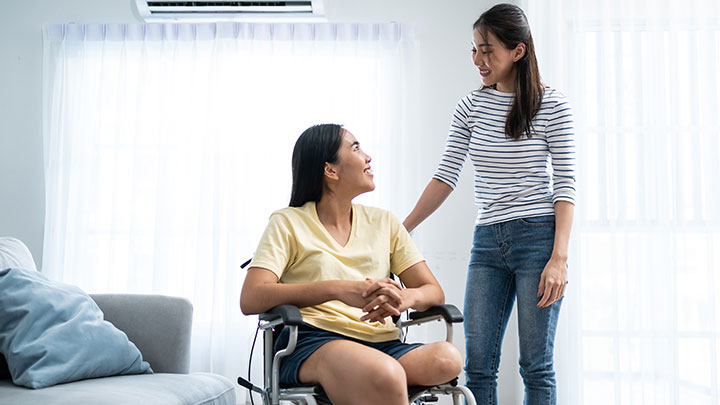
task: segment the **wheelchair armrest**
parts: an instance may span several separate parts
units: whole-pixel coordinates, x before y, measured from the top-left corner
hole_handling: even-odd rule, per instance
[[[270,321],[281,319],[284,324],[289,326],[292,325],[302,325],[303,320],[298,308],[293,305],[279,305],[259,315],[260,320],[271,322]]]
[[[424,318],[434,317],[440,315],[449,323],[461,323],[464,319],[462,314],[456,306],[451,304],[443,304],[445,305],[434,306],[425,311],[414,311],[409,313],[409,319],[415,321],[421,320]]]

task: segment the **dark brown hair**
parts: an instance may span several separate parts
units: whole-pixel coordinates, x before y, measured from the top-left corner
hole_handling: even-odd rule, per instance
[[[310,201],[318,202],[323,194],[325,185],[324,178],[325,163],[337,163],[339,159],[339,150],[342,144],[343,137],[341,125],[333,124],[319,124],[306,129],[297,140],[292,155],[292,189],[289,207],[299,207]]]
[[[525,45],[526,51],[522,58],[515,62],[517,72],[514,102],[506,118],[505,133],[509,139],[518,140],[524,136],[531,137],[532,131],[532,120],[538,112],[541,105],[544,89],[540,76],[532,37],[528,21],[524,13],[520,7],[510,4],[498,4],[483,13],[473,25],[473,29],[478,31],[483,37],[487,39],[487,33],[491,31],[505,47],[510,50],[515,49],[520,42]]]

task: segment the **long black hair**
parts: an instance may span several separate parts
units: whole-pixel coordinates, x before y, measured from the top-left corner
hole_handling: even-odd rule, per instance
[[[507,116],[505,127],[505,136],[516,141],[525,135],[529,138],[532,132],[532,121],[540,108],[544,91],[544,87],[541,81],[532,37],[529,24],[525,15],[520,7],[510,4],[498,4],[483,13],[473,25],[473,29],[478,31],[485,39],[488,32],[492,32],[505,47],[510,50],[515,49],[519,43],[525,44],[526,50],[524,56],[515,63],[517,71],[514,102]]]
[[[342,126],[335,124],[319,124],[306,129],[299,137],[294,147],[292,158],[292,176],[293,182],[289,207],[299,207],[310,201],[318,202],[323,194],[325,185],[324,180],[324,173],[325,163],[337,163],[339,159],[339,151],[342,144]]]

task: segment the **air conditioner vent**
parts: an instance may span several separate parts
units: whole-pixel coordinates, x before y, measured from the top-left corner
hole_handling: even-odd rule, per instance
[[[291,17],[303,18],[312,17],[323,17],[325,0],[258,1],[237,1],[229,0],[195,1],[134,0],[139,13],[145,20],[178,19],[198,18],[203,19],[242,19],[246,17],[252,18]]]
[[[171,1],[148,1],[147,4],[152,14],[163,13],[312,13],[312,1],[288,1],[266,2],[236,1]]]

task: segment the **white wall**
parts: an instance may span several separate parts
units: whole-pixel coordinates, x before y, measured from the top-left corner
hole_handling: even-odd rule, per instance
[[[18,237],[28,245],[37,264],[41,266],[44,225],[44,198],[41,93],[42,57],[42,25],[48,23],[109,23],[138,22],[133,15],[130,0],[69,0],[65,1],[41,0],[13,1],[2,0],[0,16],[0,235]]]
[[[27,243],[37,263],[41,266],[44,219],[44,188],[43,177],[41,111],[42,23],[129,23],[140,22],[135,15],[131,0],[34,0],[12,1],[3,0],[0,16],[0,214],[0,235],[19,237]],[[419,155],[417,167],[420,174],[412,201],[418,196],[434,170],[443,149],[451,114],[457,101],[481,82],[470,62],[469,55],[472,23],[493,1],[457,0],[441,2],[425,0],[328,0],[328,17],[333,22],[398,22],[415,24],[418,42],[419,62],[413,77],[417,80],[414,91],[418,99],[413,115],[419,120],[417,141],[424,146]],[[424,223],[415,236],[430,265],[445,288],[448,301],[461,308],[475,213],[472,197],[472,172],[467,167],[456,190],[440,210]],[[517,331],[514,315],[503,348],[500,383],[501,404],[521,403],[521,383],[517,374]],[[463,348],[462,331],[458,327],[455,343]]]

